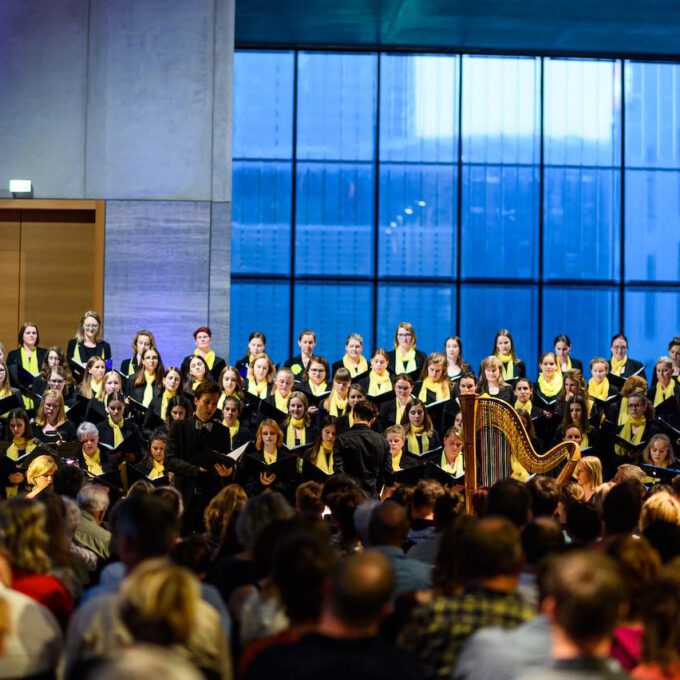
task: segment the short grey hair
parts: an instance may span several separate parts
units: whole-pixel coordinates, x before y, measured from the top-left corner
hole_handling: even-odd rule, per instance
[[[82,510],[90,512],[104,512],[108,509],[110,501],[108,492],[106,487],[96,484],[85,484],[79,491],[76,500],[78,507]]]
[[[86,421],[80,424],[77,429],[77,436],[79,441],[86,436],[92,436],[94,435],[99,436],[99,432],[94,424]]]

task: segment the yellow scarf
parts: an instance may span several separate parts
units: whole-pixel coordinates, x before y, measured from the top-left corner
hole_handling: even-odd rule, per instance
[[[114,448],[118,446],[124,440],[120,426],[113,422],[112,418],[110,416],[108,419],[108,423],[111,427],[113,431],[114,439]]]
[[[610,363],[610,371],[614,374],[620,376],[625,369],[625,366],[627,362],[627,355],[622,360],[616,359],[612,356]]]
[[[395,373],[398,375],[402,373],[411,373],[416,371],[416,360],[415,362],[416,352],[414,347],[404,354],[398,347],[395,351]]]
[[[37,356],[37,348],[32,352],[30,357],[23,346],[20,348],[21,358],[21,363],[23,368],[34,376],[38,376],[39,370]]]
[[[6,497],[7,499],[15,497],[18,495],[18,491],[19,489],[18,485],[15,485],[11,486],[5,487]]]
[[[617,423],[620,426],[624,425],[630,417],[628,413],[628,397],[622,397],[621,401]]]
[[[591,378],[588,383],[588,392],[591,397],[604,401],[607,399],[609,392],[609,380],[605,377],[600,384],[595,382],[594,378]]]
[[[353,414],[351,411],[348,415],[348,421],[350,429],[352,426],[353,428],[354,421]]]
[[[149,374],[145,372],[144,374],[145,384],[146,382],[142,400],[142,404],[147,408],[153,399],[153,387],[156,378],[155,374]]]
[[[334,389],[330,396],[329,406],[328,411],[329,415],[336,417],[343,415],[345,410],[347,406],[347,397],[343,401],[338,397],[337,393]]]
[[[440,463],[441,469],[455,477],[461,477],[464,473],[464,457],[461,450],[453,464],[450,464],[444,452],[442,452]]]
[[[310,381],[308,383],[311,392],[314,396],[318,396],[326,392],[328,386],[326,381],[324,381],[318,385],[316,385]]]
[[[14,437],[12,443],[8,448],[5,455],[12,460],[16,461],[20,455],[30,454],[37,446],[34,442],[23,437]]]
[[[408,440],[408,450],[415,455],[423,455],[421,454],[429,450],[429,436],[424,431],[424,426],[411,426],[409,432],[407,442]],[[420,437],[416,436],[420,433]]]
[[[226,425],[227,424],[223,422],[223,423],[229,430],[230,436],[232,440],[235,438],[238,433],[240,427],[240,423],[239,420],[235,420],[237,421],[234,421],[234,425],[230,426]]]
[[[267,389],[269,384],[265,379],[258,384],[254,378],[248,381],[248,392],[254,395],[263,400],[267,397]]]
[[[516,399],[514,406],[515,410],[519,412],[519,411],[523,411],[530,415],[532,411],[532,404],[530,400],[525,403],[523,403]]]
[[[566,368],[562,369],[562,363],[559,359],[558,361],[559,361],[560,368],[563,373],[568,371],[572,369],[572,364],[569,356],[567,356],[566,364]]]
[[[203,355],[198,348],[196,348],[193,353],[196,356],[202,356],[208,366],[209,369],[212,370],[215,360],[215,352],[211,349],[207,354]]]
[[[511,455],[510,461],[511,467],[511,478],[519,481],[524,482],[529,478],[530,474],[519,462],[514,455]]]
[[[332,445],[330,447],[326,442],[322,442],[316,460],[316,466],[327,474],[333,474],[334,470],[333,452]]]
[[[561,372],[557,371],[554,375],[552,380],[548,381],[544,375],[540,374],[538,378],[538,384],[542,393],[546,396],[551,397],[556,396],[561,391],[563,384],[563,380]]]
[[[164,476],[165,472],[164,471],[164,464],[153,459],[153,464],[152,469],[148,475],[148,478],[153,480]]]
[[[136,356],[136,355],[131,358],[128,366],[128,370],[127,377],[129,378],[135,375],[136,372],[138,367],[136,369],[134,360]],[[75,352],[74,354],[74,360],[75,358]]]
[[[623,426],[618,436],[632,444],[639,444],[642,440],[642,436],[644,432],[646,420],[645,417],[633,418],[629,416],[628,420]],[[628,451],[622,446],[616,444],[615,449],[615,453],[620,456],[624,456],[628,455]],[[633,427],[637,427],[636,433],[633,433]]]
[[[160,416],[164,421],[167,414],[168,404],[170,400],[176,395],[176,391],[164,390],[162,396]]]
[[[512,355],[505,355],[497,353],[495,355],[501,362],[501,374],[504,380],[512,380],[514,377],[514,363],[512,359]]]
[[[657,382],[656,387],[655,396],[653,406],[654,404],[654,408],[667,399],[673,397],[674,393],[674,388],[675,386],[674,381],[670,380],[668,387],[664,390],[662,387],[660,382]]]
[[[306,444],[306,431],[304,421],[303,419],[298,419],[291,417],[288,425],[286,429],[286,445],[289,449]]]
[[[435,393],[435,402],[450,398],[450,392],[448,380],[444,380],[437,382],[433,381],[430,377],[426,377],[423,381],[419,394],[419,399],[425,403],[432,403],[427,401],[427,392],[430,391]]]
[[[0,389],[0,399],[11,396],[11,390],[9,386],[9,380],[10,379],[6,378],[5,385],[1,388]]]
[[[392,470],[396,472],[400,470],[400,462],[403,454],[403,450],[396,455],[391,457],[392,465]]]
[[[79,349],[80,347],[80,343],[76,341],[75,349],[72,357],[75,362],[81,365],[87,363],[82,361]],[[103,360],[104,357],[104,351],[103,346],[100,351],[100,355]]]
[[[277,459],[278,450],[276,450],[272,453],[270,454],[265,450],[263,450],[263,454],[265,463],[268,465],[275,463]]]
[[[284,397],[277,392],[275,392],[274,395],[276,408],[280,411],[284,413],[288,413],[288,403],[290,398],[290,394],[286,397]]]
[[[89,473],[95,476],[103,475],[104,473],[103,469],[101,465],[101,457],[99,448],[97,448],[93,456],[89,458],[83,451],[83,456]]]
[[[580,447],[582,450],[588,448],[589,444],[588,434],[586,433],[582,433],[582,440],[581,447]]]
[[[349,371],[351,375],[355,376],[359,375],[368,371],[368,364],[365,358],[361,356],[358,364],[354,363],[348,354],[345,354],[342,360],[343,366]]]
[[[368,396],[377,396],[388,392],[392,389],[392,385],[389,373],[387,371],[381,376],[371,370],[369,376]]]

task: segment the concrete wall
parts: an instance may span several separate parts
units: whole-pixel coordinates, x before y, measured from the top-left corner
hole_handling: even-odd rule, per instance
[[[104,330],[117,358],[122,359],[129,353],[130,337],[138,327],[148,326],[159,334],[164,359],[174,362],[191,349],[193,328],[208,323],[213,327],[216,351],[228,355],[229,252],[231,197],[231,83],[234,31],[234,0],[59,0],[3,0],[0,4],[0,194],[6,198],[9,178],[32,179],[35,198],[98,198],[107,200]]]

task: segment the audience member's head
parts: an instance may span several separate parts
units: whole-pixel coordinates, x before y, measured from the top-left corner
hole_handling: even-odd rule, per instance
[[[225,544],[229,535],[233,530],[233,521],[235,516],[245,505],[247,501],[247,495],[244,489],[237,484],[230,484],[218,492],[210,501],[204,512],[204,522],[209,538],[221,545]]]
[[[137,567],[121,584],[119,610],[121,619],[135,641],[148,643],[161,646],[179,645],[186,644],[197,622],[197,610],[200,597],[200,589],[198,581],[188,569],[171,564],[163,559],[149,560]]]
[[[558,504],[560,500],[560,487],[555,479],[544,475],[536,475],[527,481],[526,486],[530,494],[531,500],[531,511],[534,518],[541,517],[553,517],[557,512]]]
[[[462,562],[462,539],[471,524],[478,521],[476,517],[462,513],[458,518],[447,525],[443,530],[433,570],[433,589],[436,594],[442,596],[451,596],[460,593],[465,585]]]
[[[517,480],[505,479],[496,482],[488,492],[486,514],[490,516],[494,515],[507,518],[517,527],[521,528],[529,519],[531,500],[531,496],[525,485]]]
[[[602,531],[602,523],[600,515],[597,509],[592,504],[580,501],[572,504],[567,510],[566,529],[568,534],[574,544],[578,546],[585,547],[590,545],[596,541],[600,536]]]
[[[179,519],[183,516],[184,510],[184,504],[182,495],[175,487],[169,486],[162,486],[152,490],[151,495],[162,498],[171,506],[177,518]]]
[[[603,500],[602,511],[603,521],[607,535],[622,534],[630,534],[637,528],[642,504],[638,486],[635,481],[629,480],[614,486]]]
[[[463,497],[460,493],[448,492],[436,499],[433,513],[435,530],[441,532],[460,516],[465,510],[465,502]]]
[[[37,501],[19,497],[15,497],[7,500],[0,505],[0,543],[6,548],[12,568],[35,573],[48,571],[51,565],[47,551],[49,542],[45,527],[45,506]]]
[[[615,484],[630,480],[637,483],[641,496],[644,496],[645,492],[644,480],[645,478],[645,473],[639,466],[625,463],[619,466],[612,480]]]
[[[620,534],[613,537],[606,542],[605,551],[617,564],[624,582],[628,601],[628,612],[625,620],[636,622],[640,620],[642,604],[646,596],[648,590],[654,582],[661,567],[661,559],[658,553],[644,537],[637,538],[629,534]]]
[[[543,607],[553,627],[578,650],[574,655],[609,655],[608,643],[618,619],[625,594],[624,585],[616,565],[611,558],[598,553],[576,550],[555,558],[550,567],[545,582],[545,597]]]
[[[372,515],[374,509],[380,505],[379,501],[372,499],[366,499],[357,506],[354,512],[354,523],[356,531],[363,545],[365,546],[369,545],[369,525]]]
[[[172,563],[190,570],[196,576],[202,581],[207,575],[212,565],[213,559],[213,547],[205,534],[193,534],[175,543],[172,547],[170,553],[170,558]]]
[[[409,528],[409,523],[406,509],[395,501],[388,500],[374,508],[369,523],[369,542],[371,546],[384,546],[401,547],[405,541]]]
[[[145,560],[168,555],[171,547],[179,534],[179,523],[175,510],[168,501],[161,497],[151,494],[141,494],[120,502],[115,508],[115,537],[118,555],[129,571]]]
[[[236,526],[236,531],[239,541],[246,551],[252,551],[258,536],[263,529],[273,521],[287,519],[294,515],[294,511],[281,493],[274,492],[260,495],[250,499],[239,514]]]
[[[519,528],[511,521],[502,516],[489,516],[468,524],[461,537],[461,557],[462,575],[467,583],[476,583],[483,585],[500,577],[517,577],[521,568],[522,556]]]
[[[307,481],[298,486],[295,493],[296,505],[297,512],[303,515],[320,518],[324,510],[325,506],[321,498],[323,485],[314,481]]]
[[[115,657],[101,664],[97,664],[82,680],[147,680],[154,677],[166,680],[205,680],[205,675],[193,665],[178,654],[169,654],[167,650],[159,646],[138,644],[133,646],[124,647],[116,651]]]
[[[561,553],[564,549],[565,544],[563,532],[557,521],[547,516],[539,516],[530,522],[522,529],[521,536],[522,547],[526,564],[534,568],[544,559],[552,555]]]
[[[680,527],[676,523],[658,520],[646,523],[642,531],[644,536],[658,552],[664,565],[680,555]]]
[[[415,488],[411,501],[411,516],[414,518],[428,518],[433,515],[436,502],[439,498],[445,495],[445,491],[443,487],[439,482],[429,479],[424,479],[419,481]]]
[[[329,611],[336,620],[357,636],[375,634],[382,620],[387,613],[395,585],[394,574],[387,558],[379,553],[371,550],[349,557],[338,565],[333,576],[328,605]]]
[[[334,494],[333,499],[332,519],[337,526],[340,538],[345,543],[353,543],[360,540],[355,524],[354,518],[356,509],[361,503],[365,501],[365,496],[359,488],[349,488],[344,491]]]
[[[94,517],[95,521],[100,524],[104,517],[109,506],[110,501],[109,494],[106,487],[96,484],[85,484],[77,494],[76,501],[81,512],[86,512]]]
[[[658,521],[668,522],[680,526],[680,502],[673,496],[665,491],[651,495],[644,503],[640,516],[640,526],[643,531],[651,522]]]
[[[84,474],[80,468],[74,465],[60,465],[55,472],[53,476],[53,489],[56,494],[68,497],[72,499],[76,499],[77,495],[83,484],[84,478]]]
[[[361,494],[365,497],[364,493],[361,489],[355,478],[346,474],[343,473],[332,476],[324,485],[322,495],[322,502],[334,512],[334,496],[348,491],[359,490]]]

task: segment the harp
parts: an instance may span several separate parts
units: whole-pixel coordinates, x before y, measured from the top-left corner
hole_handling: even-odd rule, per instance
[[[472,496],[479,486],[492,486],[496,481],[511,477],[511,455],[529,472],[539,474],[547,473],[563,462],[568,462],[557,480],[560,484],[569,479],[580,456],[580,451],[576,442],[562,442],[543,454],[536,453],[524,426],[514,408],[504,401],[493,397],[481,397],[477,395],[459,395],[463,424],[466,510],[472,513]]]

